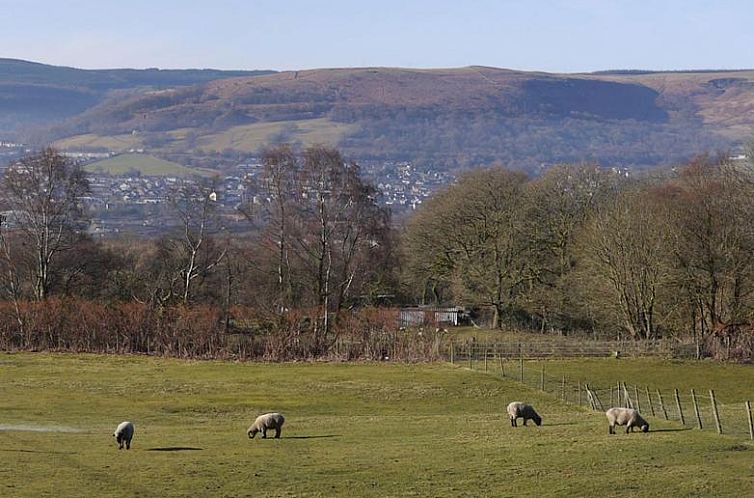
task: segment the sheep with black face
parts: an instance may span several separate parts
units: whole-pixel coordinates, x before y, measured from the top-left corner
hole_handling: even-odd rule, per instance
[[[249,438],[254,438],[258,432],[262,432],[262,438],[267,438],[267,430],[274,429],[275,431],[275,438],[280,438],[282,427],[285,421],[285,419],[283,415],[279,413],[267,413],[257,417],[255,421],[249,428],[247,432]]]
[[[542,419],[532,406],[522,402],[512,402],[507,406],[507,410],[511,423],[512,427],[517,427],[517,418],[523,418],[524,425],[526,425],[527,420],[533,420],[538,427],[542,424]]]
[[[641,416],[637,410],[628,408],[616,407],[606,411],[606,415],[609,425],[609,434],[615,434],[615,425],[626,426],[626,433],[632,432],[635,427],[639,428],[645,433],[649,431],[649,424]]]
[[[123,449],[124,443],[127,450],[130,449],[131,442],[134,434],[134,427],[133,423],[128,421],[124,421],[118,425],[113,435],[115,437],[120,449]]]

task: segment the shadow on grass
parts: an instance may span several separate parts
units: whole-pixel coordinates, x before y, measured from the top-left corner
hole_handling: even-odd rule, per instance
[[[676,428],[654,429],[650,429],[650,433],[672,432],[685,431],[693,430],[693,428],[689,427],[686,427],[682,428]]]
[[[308,439],[323,438],[327,438],[340,437],[341,435],[332,434],[330,435],[321,435],[299,436],[293,436],[285,437],[285,439]]]
[[[567,426],[578,425],[578,423],[576,422],[572,422],[552,423],[544,423],[543,421],[542,427],[548,426],[547,427]]]
[[[7,452],[30,453],[48,454],[59,455],[73,455],[77,453],[73,452],[64,452],[48,451],[44,451],[24,449],[0,449],[0,452]]]
[[[157,448],[149,448],[145,450],[148,451],[171,452],[184,451],[203,451],[203,448],[191,447],[159,447]]]

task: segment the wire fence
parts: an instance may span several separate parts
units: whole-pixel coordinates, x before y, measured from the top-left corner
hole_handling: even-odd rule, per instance
[[[603,412],[612,407],[634,408],[644,415],[680,423],[685,427],[716,431],[720,433],[754,440],[754,425],[750,401],[731,403],[716,398],[714,390],[697,391],[693,389],[661,389],[656,387],[619,382],[612,385],[601,382],[575,382],[563,375],[557,376],[547,373],[547,360],[529,359],[523,354],[506,356],[505,352],[493,352],[495,348],[462,348],[451,346],[450,361],[455,364],[520,382],[530,387],[544,391],[568,403]]]

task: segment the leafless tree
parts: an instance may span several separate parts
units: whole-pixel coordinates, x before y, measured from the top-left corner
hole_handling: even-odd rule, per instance
[[[5,201],[12,218],[13,228],[34,251],[33,294],[38,301],[48,297],[52,280],[56,270],[56,259],[61,252],[71,249],[82,236],[86,221],[81,205],[81,199],[89,190],[89,183],[83,171],[53,149],[48,148],[40,152],[27,156],[7,169],[3,182]]]

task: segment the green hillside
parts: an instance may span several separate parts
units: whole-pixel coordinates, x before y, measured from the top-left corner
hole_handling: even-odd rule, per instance
[[[129,153],[119,155],[103,160],[92,163],[85,166],[85,170],[91,173],[104,173],[116,176],[123,175],[137,171],[144,176],[166,176],[187,177],[196,175],[207,176],[211,176],[217,172],[204,169],[195,169],[186,167],[177,163],[158,158],[148,154]]]

